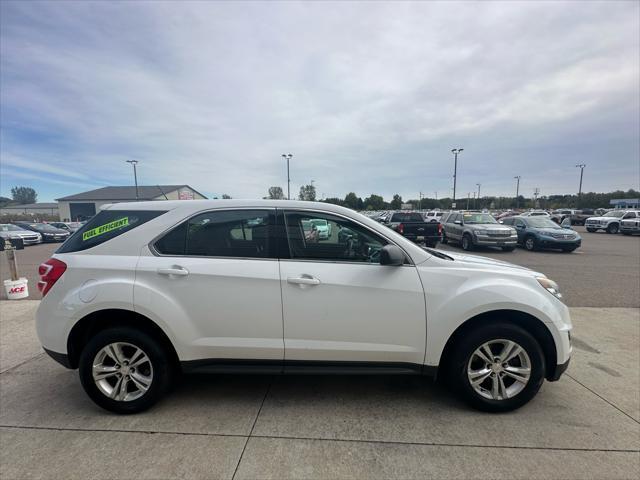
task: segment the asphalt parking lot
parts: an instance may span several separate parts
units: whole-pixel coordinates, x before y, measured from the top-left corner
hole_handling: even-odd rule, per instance
[[[471,253],[489,257],[528,267],[545,274],[559,283],[563,290],[566,303],[570,306],[611,307],[640,307],[640,236],[611,235],[604,233],[587,233],[583,227],[574,227],[583,238],[582,247],[571,254],[554,251],[530,252],[518,247],[514,252],[503,252],[497,249],[485,248]],[[37,287],[38,278],[37,271],[38,265],[50,257],[60,244],[39,244],[17,252],[21,275],[29,279],[30,299],[41,298]],[[0,269],[3,279],[8,278],[8,273],[5,255],[0,255]],[[438,245],[438,249],[464,252],[460,247],[448,245]],[[0,298],[7,299],[3,289]]]
[[[34,314],[38,301],[0,301],[0,478],[136,478],[315,479],[338,478],[364,479],[377,478],[637,478],[640,460],[640,238],[583,233],[583,247],[571,254],[517,250],[512,253],[486,249],[475,253],[535,268],[561,283],[574,320],[574,355],[568,371],[558,383],[545,383],[536,399],[516,412],[494,415],[472,411],[445,389],[424,377],[246,376],[186,376],[173,392],[148,413],[121,417],[98,409],[84,394],[75,371],[68,371],[43,354],[35,335]],[[21,271],[30,279],[31,298],[38,298],[36,269],[58,246],[44,243],[18,252]],[[447,244],[442,250],[462,251]],[[2,258],[3,278],[7,266]]]
[[[639,366],[640,316],[637,308],[572,308],[575,327],[574,356],[568,372],[558,383],[545,383],[537,398],[519,410],[499,416],[471,411],[446,390],[424,377],[240,376],[189,376],[152,410],[139,415],[119,416],[100,410],[84,394],[75,371],[66,370],[42,353],[34,332],[34,312],[38,301],[0,302],[0,479],[42,478],[117,478],[154,479],[183,478],[266,479],[481,478],[503,479],[529,478],[637,478],[640,462],[640,385]]]

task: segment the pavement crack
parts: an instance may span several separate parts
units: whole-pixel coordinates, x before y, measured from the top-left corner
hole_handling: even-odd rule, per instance
[[[40,352],[39,354],[24,361],[5,370],[0,371],[0,375],[10,372],[24,365],[45,355],[45,352]]]
[[[269,393],[275,377],[272,376],[261,403],[259,409],[255,418],[248,436],[247,437],[240,456],[237,463],[231,480],[235,479],[239,466],[241,462],[249,440],[253,434],[254,430],[263,407]]]
[[[601,395],[584,384],[569,374],[564,374],[586,389],[592,393],[623,414],[629,418],[636,423],[640,425],[640,422],[632,416],[610,401]]]

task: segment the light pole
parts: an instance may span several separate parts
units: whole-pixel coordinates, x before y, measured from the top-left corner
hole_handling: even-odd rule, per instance
[[[476,185],[478,188],[477,196],[478,200],[478,202],[480,205],[481,208],[480,195],[480,193],[481,185],[482,184],[478,183]]]
[[[513,178],[517,179],[516,198],[516,209],[520,208],[519,207],[519,185],[521,177],[522,176],[516,176]]]
[[[456,199],[456,190],[457,168],[457,160],[458,154],[462,152],[465,149],[461,148],[455,148],[451,150],[454,155],[454,165],[453,186],[453,203],[455,203]]]
[[[292,154],[288,153],[290,154],[282,154],[281,156],[286,160],[287,166],[287,199],[290,200],[290,171],[289,167],[290,159],[292,158]]]
[[[579,207],[581,203],[581,194],[583,178],[583,173],[584,169],[586,166],[586,164],[579,164],[574,167],[581,169],[579,187],[578,199],[577,206]]]
[[[126,163],[130,163],[133,167],[134,175],[135,189],[136,201],[138,201],[139,197],[138,190],[137,173],[136,166],[138,162],[137,160],[126,160]]]
[[[470,201],[471,193],[469,192],[468,191],[467,207],[466,209],[469,210]]]

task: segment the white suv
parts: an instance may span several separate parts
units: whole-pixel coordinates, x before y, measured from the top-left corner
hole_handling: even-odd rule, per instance
[[[375,221],[346,208],[323,203],[286,201],[202,201],[127,202],[107,206],[61,246],[52,258],[40,266],[42,300],[37,315],[37,333],[47,354],[68,368],[79,368],[80,381],[88,395],[101,407],[121,414],[142,411],[156,402],[180,372],[255,373],[437,374],[454,386],[471,405],[489,411],[507,411],[523,405],[537,393],[544,379],[556,381],[567,368],[571,353],[569,312],[555,283],[539,273],[503,262],[422,248]],[[327,238],[307,234],[304,225],[315,220],[327,221],[331,232]]]
[[[634,210],[629,210],[618,209],[614,210],[611,210],[598,217],[591,217],[586,219],[585,224],[586,230],[589,232],[595,232],[601,229],[611,234],[617,234],[620,230],[622,220],[629,219],[635,219],[637,215],[640,211]]]

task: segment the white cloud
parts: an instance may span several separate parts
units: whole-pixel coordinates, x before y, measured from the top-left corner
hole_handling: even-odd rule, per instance
[[[514,173],[535,179],[539,172],[557,167],[557,157],[570,146],[566,161],[570,176],[575,157],[587,162],[599,183],[586,183],[587,190],[638,187],[638,4],[622,2],[342,3],[253,3],[185,2],[63,3],[3,2],[2,41],[3,164],[13,168],[20,157],[23,170],[112,183],[131,182],[126,158],[140,159],[141,183],[189,183],[199,189],[247,197],[262,197],[270,185],[286,186],[280,153],[293,152],[293,186],[315,179],[320,191],[341,196],[347,192],[416,195],[417,190],[440,190],[445,196],[451,182],[450,147],[464,143],[465,156],[460,179],[493,185],[494,193],[509,193]],[[563,192],[574,188],[562,175],[538,186]],[[45,164],[43,154],[54,153],[55,165]],[[549,158],[549,148],[556,148],[555,158]]]

